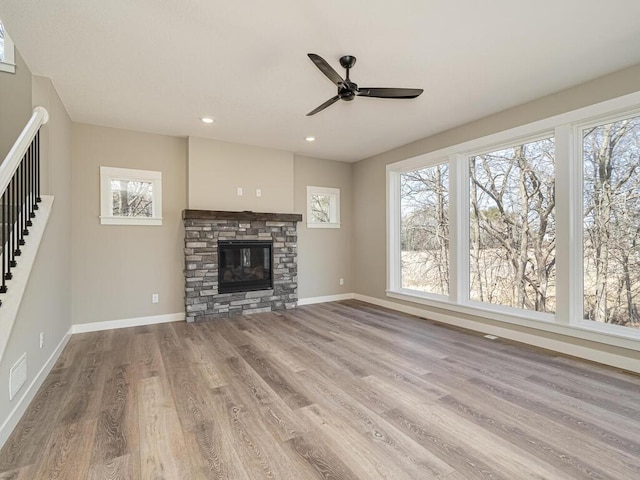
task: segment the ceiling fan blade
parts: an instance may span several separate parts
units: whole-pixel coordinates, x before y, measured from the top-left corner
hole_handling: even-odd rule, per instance
[[[332,82],[338,86],[345,82],[342,77],[321,57],[317,54],[309,53],[308,56],[315,64]]]
[[[311,116],[323,110],[331,105],[337,101],[340,98],[337,94],[336,96],[323,103],[323,104],[306,114],[306,116]]]
[[[359,88],[357,94],[359,96],[363,96],[381,98],[405,98],[403,99],[415,98],[423,93],[423,89],[397,88]]]

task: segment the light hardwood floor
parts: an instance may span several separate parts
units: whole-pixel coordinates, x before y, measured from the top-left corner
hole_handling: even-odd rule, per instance
[[[276,479],[391,479],[395,480],[450,479],[640,479],[640,376],[500,340],[490,341],[479,334],[450,328],[355,301],[346,301],[200,324],[177,323],[74,335],[54,368],[0,454],[0,478],[27,479],[220,479],[243,480]]]

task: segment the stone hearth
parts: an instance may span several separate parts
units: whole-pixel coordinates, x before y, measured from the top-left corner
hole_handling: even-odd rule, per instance
[[[183,210],[183,218],[185,229],[185,302],[186,318],[189,322],[228,317],[235,315],[265,312],[294,308],[297,304],[297,222],[302,221],[302,215],[296,214],[191,210]],[[271,240],[273,244],[272,250],[273,288],[265,290],[218,294],[218,240]]]

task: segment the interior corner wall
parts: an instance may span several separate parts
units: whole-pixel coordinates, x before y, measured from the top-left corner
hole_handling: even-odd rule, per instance
[[[298,298],[303,299],[352,293],[355,286],[352,269],[352,237],[353,233],[352,194],[352,164],[296,155],[294,160],[295,212],[303,214],[303,221],[298,224]],[[340,188],[340,211],[341,227],[324,229],[318,228],[307,228],[306,191],[307,186]],[[340,278],[344,279],[344,285],[340,285]]]
[[[386,165],[433,151],[587,106],[638,91],[640,87],[640,65],[638,65],[496,114],[357,162],[354,166],[354,245],[359,245],[354,250],[355,293],[396,304],[417,307],[416,304],[396,300],[386,297]],[[637,352],[585,341],[545,333],[537,330],[500,323],[502,327],[514,330],[524,330],[539,336],[549,336],[599,349],[607,349],[621,355],[638,355]],[[489,324],[496,323],[474,316],[472,320]],[[430,309],[436,314],[444,314],[445,310]],[[429,307],[421,306],[428,316]]]
[[[352,293],[354,286],[351,253],[353,227],[352,204],[352,164],[297,155],[291,152],[199,138],[190,137],[188,145],[188,208],[193,209],[290,213],[303,213],[303,222],[298,224],[298,297],[302,299]],[[306,189],[308,185],[340,188],[341,195],[341,229],[306,229]],[[237,188],[243,188],[243,196],[237,194]],[[256,196],[256,189],[260,189],[261,197]],[[339,279],[344,278],[344,284],[340,285]]]
[[[7,386],[9,382],[9,369],[23,353],[27,352],[28,364],[28,375],[25,386],[13,400],[9,401],[6,386],[0,397],[0,425],[8,418],[10,412],[24,397],[26,390],[68,332],[70,324],[71,265],[71,121],[50,80],[42,77],[29,77],[29,88],[33,87],[33,106],[44,106],[49,112],[49,122],[42,127],[40,143],[41,150],[42,192],[55,197],[48,223],[30,275],[23,299],[0,366],[0,385]],[[44,333],[44,347],[39,347],[40,331]]]
[[[193,209],[287,213],[294,213],[293,174],[293,153],[285,151],[201,138],[188,137],[188,208]],[[238,195],[237,188],[242,188],[242,196]],[[256,189],[260,189],[261,197],[257,196]]]
[[[16,73],[0,72],[0,163],[4,160],[9,151],[24,128],[32,113],[32,74],[16,48],[15,53]]]
[[[187,204],[186,182],[187,162],[187,139],[181,138],[75,123],[72,130],[72,216],[72,324],[80,324],[184,313],[184,268],[183,245],[184,233],[181,215]],[[163,221],[161,226],[117,225],[100,225],[100,166],[118,167],[158,171],[162,171]],[[159,303],[153,305],[151,300],[154,293],[159,294]]]

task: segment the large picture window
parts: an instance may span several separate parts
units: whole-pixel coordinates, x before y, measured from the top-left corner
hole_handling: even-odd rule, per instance
[[[401,174],[400,179],[401,187],[401,274],[402,288],[443,295],[448,295],[449,291],[449,170],[447,164],[441,164]]]
[[[470,236],[469,283],[470,287],[469,296],[471,300],[549,313],[555,312],[555,221],[554,142],[552,137],[469,157],[470,201],[469,230]]]
[[[474,317],[640,350],[640,92],[447,147],[387,165],[387,297],[436,308],[424,314],[446,315],[454,325]]]
[[[640,294],[640,116],[582,129],[582,138],[584,197],[583,217],[584,293],[584,320],[640,328],[639,298]]]

